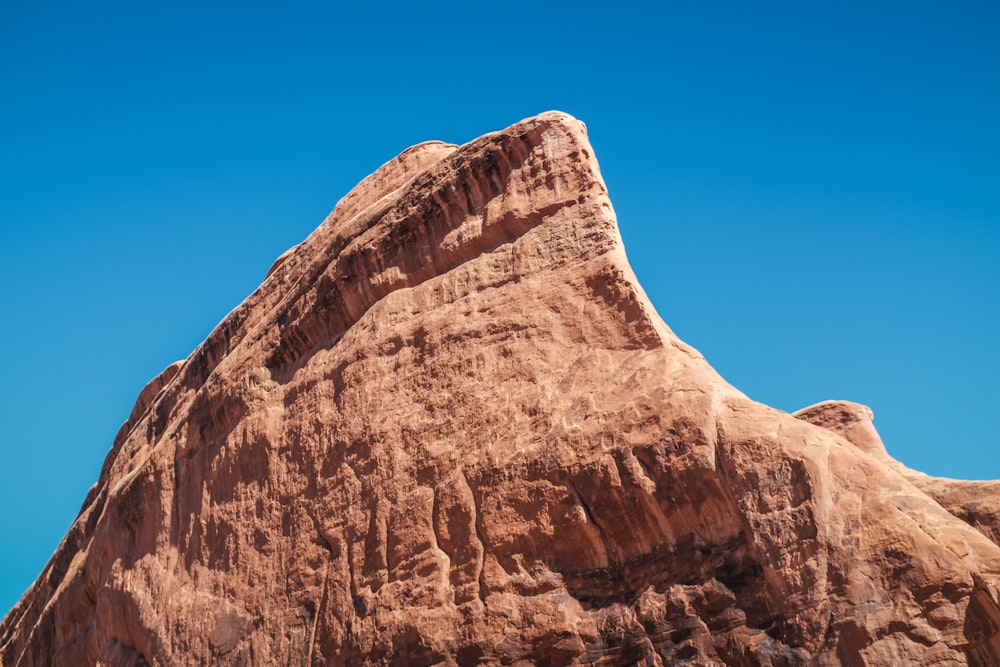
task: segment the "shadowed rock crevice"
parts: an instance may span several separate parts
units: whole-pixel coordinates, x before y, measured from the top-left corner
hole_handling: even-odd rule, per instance
[[[889,456],[864,405],[831,400],[790,415],[752,401],[724,381],[694,349],[679,341],[650,305],[627,262],[610,201],[582,123],[552,111],[458,147],[435,141],[418,145],[385,164],[344,197],[313,234],[277,259],[260,287],[226,317],[191,355],[148,383],[118,434],[76,521],[37,581],[0,625],[0,664],[7,667],[90,664],[599,665],[803,665],[994,664],[1000,661],[1000,530],[997,482],[941,481],[907,469]]]

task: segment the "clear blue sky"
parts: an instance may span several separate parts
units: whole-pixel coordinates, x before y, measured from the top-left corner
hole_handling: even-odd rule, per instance
[[[0,615],[9,609],[38,573],[70,525],[139,389],[167,364],[188,354],[223,316],[258,285],[275,256],[307,235],[352,185],[407,146],[431,138],[460,143],[544,110],[561,108],[586,122],[617,210],[631,262],[665,321],[750,397],[790,411],[827,398],[851,399],[869,404],[892,455],[931,474],[971,478],[1000,478],[996,420],[1000,381],[1000,13],[997,2],[665,3],[657,9],[623,3],[393,3],[332,9],[337,3],[53,3],[7,0],[0,5],[0,346],[5,351],[0,392]]]

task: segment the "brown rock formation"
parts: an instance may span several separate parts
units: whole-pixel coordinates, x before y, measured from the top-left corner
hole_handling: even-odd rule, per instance
[[[751,401],[721,379],[698,353],[676,338],[655,313],[628,266],[610,203],[582,124],[560,113],[546,113],[460,147],[431,142],[409,149],[357,186],[306,241],[284,255],[259,289],[227,317],[189,358],[154,381],[119,434],[79,517],[38,581],[0,624],[0,661],[4,665],[540,664],[861,665],[1000,663],[1000,574],[995,485],[935,480],[905,470],[886,455],[866,409],[852,404],[826,403],[793,416]]]

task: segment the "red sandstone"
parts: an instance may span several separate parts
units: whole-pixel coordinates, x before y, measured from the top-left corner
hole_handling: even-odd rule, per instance
[[[584,664],[799,665],[1000,664],[1000,484],[935,479],[908,470],[888,456],[864,406],[834,401],[791,415],[754,402],[723,381],[698,352],[678,339],[657,315],[629,268],[610,202],[582,124],[561,113],[546,113],[462,146],[428,143],[411,148],[357,186],[310,237],[280,258],[262,285],[189,356],[149,384],[118,436],[79,517],[38,580],[0,625],[0,665]]]

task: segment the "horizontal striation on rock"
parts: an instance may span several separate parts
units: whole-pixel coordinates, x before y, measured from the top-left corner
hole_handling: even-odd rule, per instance
[[[344,664],[851,665],[1000,664],[1000,559],[997,484],[940,480],[906,469],[888,456],[864,405],[830,401],[790,415],[752,401],[733,388],[661,321],[629,268],[608,194],[581,122],[551,111],[459,147],[433,141],[415,146],[381,167],[342,199],[313,235],[278,258],[259,289],[229,314],[195,351],[149,383],[118,435],[77,520],[38,580],[0,625],[2,665]]]

